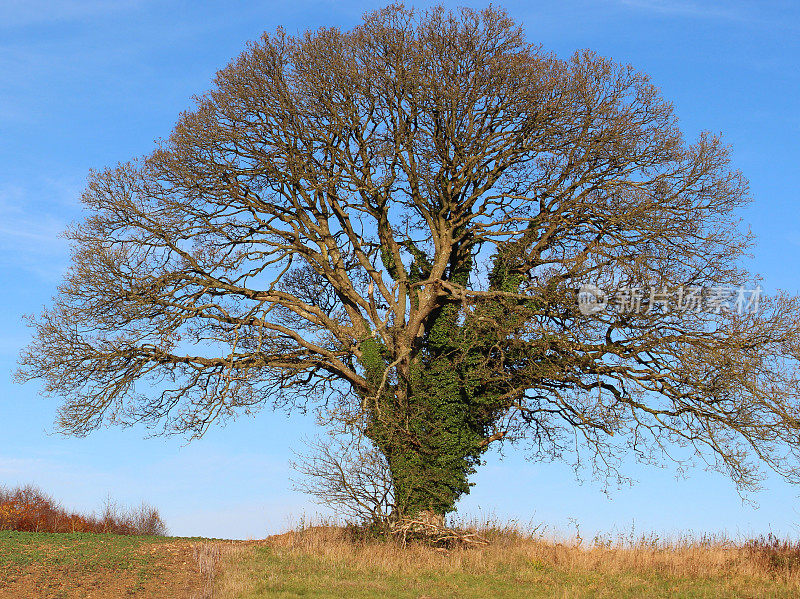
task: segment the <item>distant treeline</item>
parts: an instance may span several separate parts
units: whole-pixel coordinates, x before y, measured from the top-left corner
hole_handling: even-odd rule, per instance
[[[122,508],[108,499],[98,514],[80,514],[65,509],[51,497],[36,487],[30,485],[11,489],[0,486],[0,530],[11,530],[33,532],[59,532],[111,533],[126,535],[144,535],[165,536],[167,529],[157,509],[146,504],[134,509]]]

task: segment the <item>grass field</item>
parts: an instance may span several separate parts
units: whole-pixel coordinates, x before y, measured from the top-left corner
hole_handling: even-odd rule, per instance
[[[800,597],[800,560],[796,549],[762,543],[748,548],[723,541],[666,543],[651,539],[625,544],[606,543],[585,548],[513,534],[496,535],[490,546],[446,551],[415,545],[402,549],[389,542],[351,540],[340,528],[312,527],[263,540],[246,542],[106,535],[0,532],[0,598],[126,598],[247,599],[280,597],[329,598],[357,598],[623,597]]]
[[[498,537],[489,547],[451,550],[446,552],[419,546],[401,550],[395,545],[377,542],[357,543],[347,540],[338,529],[314,528],[269,539],[261,545],[232,546],[223,552],[214,596],[220,599],[291,598],[418,598],[623,597],[800,597],[800,580],[793,560],[779,560],[763,547],[755,550],[721,543],[660,543],[652,539],[629,547],[610,546],[581,549],[572,544],[561,544],[511,535]]]

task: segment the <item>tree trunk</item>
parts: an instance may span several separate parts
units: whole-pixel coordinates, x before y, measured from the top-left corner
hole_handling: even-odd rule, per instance
[[[435,514],[440,519],[453,510],[457,501],[471,486],[468,479],[474,472],[480,455],[485,448],[482,442],[483,436],[468,418],[469,408],[456,396],[440,393],[444,388],[435,386],[431,392],[414,396],[404,405],[382,406],[381,420],[372,422],[368,429],[368,435],[385,456],[391,473],[399,517],[414,518],[423,513]]]

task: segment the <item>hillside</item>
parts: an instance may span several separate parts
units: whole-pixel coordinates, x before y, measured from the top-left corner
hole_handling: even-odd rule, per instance
[[[737,545],[723,539],[668,543],[652,537],[626,544],[599,540],[586,548],[508,533],[497,534],[489,547],[445,550],[413,545],[404,549],[387,542],[355,540],[339,527],[313,527],[257,541],[226,541],[105,535],[0,532],[0,598],[125,598],[248,599],[281,597],[342,598],[590,597],[796,597],[800,592],[800,553],[797,548],[771,539]]]

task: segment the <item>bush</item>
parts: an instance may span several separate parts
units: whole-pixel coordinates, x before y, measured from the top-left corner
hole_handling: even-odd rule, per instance
[[[0,486],[0,530],[10,530],[30,532],[54,532],[59,533],[74,532],[161,536],[166,535],[166,527],[157,509],[145,504],[136,509],[130,510],[122,509],[108,499],[100,515],[85,515],[67,511],[50,496],[33,486],[28,485],[10,490]]]
[[[761,536],[747,541],[745,548],[752,556],[761,561],[766,570],[772,572],[794,572],[800,569],[800,541],[794,541],[787,539],[781,539],[770,532],[767,536]]]

